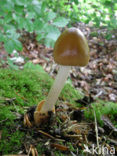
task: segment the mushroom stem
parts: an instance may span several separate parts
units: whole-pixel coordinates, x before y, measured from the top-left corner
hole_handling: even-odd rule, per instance
[[[61,91],[64,86],[65,82],[66,81],[69,74],[69,72],[71,68],[71,66],[60,66],[60,68],[57,75],[53,85],[49,92],[48,96],[41,110],[42,113],[45,113],[49,111],[52,111],[57,100]]]

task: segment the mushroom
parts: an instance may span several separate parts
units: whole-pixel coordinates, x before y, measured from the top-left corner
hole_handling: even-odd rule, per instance
[[[57,40],[54,47],[54,54],[53,52],[55,62],[60,65],[60,68],[57,75],[53,85],[49,92],[48,96],[46,100],[47,101],[41,101],[38,105],[35,112],[34,113],[34,120],[36,125],[40,125],[42,122],[43,121],[49,117],[48,112],[53,111],[51,112],[55,112],[54,107],[57,100],[61,91],[64,86],[65,82],[66,81],[69,74],[69,72],[71,68],[71,66],[85,66],[88,64],[89,58],[89,49],[86,38],[80,30],[76,28],[69,28],[62,33]]]

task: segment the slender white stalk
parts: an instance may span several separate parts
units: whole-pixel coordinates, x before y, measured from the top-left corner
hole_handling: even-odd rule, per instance
[[[53,85],[49,92],[48,96],[41,110],[41,112],[45,113],[46,112],[51,111],[53,109],[56,102],[63,87],[64,87],[65,81],[66,81],[69,74],[69,72],[71,68],[71,66],[60,66],[60,68],[57,75]]]

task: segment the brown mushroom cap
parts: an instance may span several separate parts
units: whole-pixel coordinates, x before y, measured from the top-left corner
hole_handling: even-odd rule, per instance
[[[54,58],[55,62],[61,65],[72,66],[84,66],[88,64],[89,58],[89,49],[86,38],[85,37],[82,32],[78,29],[74,28],[70,28],[66,30],[60,35],[55,44],[54,51]]]

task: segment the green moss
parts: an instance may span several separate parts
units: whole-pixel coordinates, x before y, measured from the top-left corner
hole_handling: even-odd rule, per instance
[[[26,70],[22,71],[4,70],[1,69],[0,72],[0,97],[7,98],[16,98],[15,103],[16,105],[25,106],[30,106],[36,104],[44,98],[46,94],[46,89],[50,88],[50,87],[52,80],[50,80],[48,75],[46,73],[40,74],[37,71],[33,70],[35,71]]]
[[[27,69],[23,70],[0,69],[0,130],[2,133],[2,138],[0,144],[0,155],[7,154],[17,154],[21,149],[23,144],[22,140],[25,134],[21,131],[20,130],[16,130],[16,125],[15,118],[16,120],[18,114],[24,114],[28,107],[35,105],[36,105],[42,100],[46,98],[49,91],[52,85],[53,81],[53,79],[46,73],[41,69],[43,68],[37,68],[38,67],[37,65],[35,69],[25,68]],[[75,99],[79,99],[77,98],[81,96],[80,95],[70,84],[66,84],[59,98],[63,98],[73,104],[75,104]],[[42,145],[43,144],[37,144],[37,149],[40,155],[43,152]]]
[[[42,70],[42,68],[37,68],[39,66],[35,66],[37,67],[33,69],[27,68],[24,70],[22,70],[0,69],[0,132],[2,135],[2,137],[0,141],[0,155],[9,154],[17,154],[21,149],[22,151],[23,139],[25,138],[25,134],[21,131],[20,130],[16,130],[17,124],[18,124],[15,119],[19,116],[18,115],[24,114],[28,107],[35,105],[37,105],[41,100],[46,99],[48,93],[52,85],[53,81],[49,75]],[[94,111],[95,109],[97,119],[99,123],[102,123],[101,118],[102,115],[108,115],[116,127],[117,125],[116,119],[115,117],[117,114],[117,103],[111,102],[106,102],[98,100],[97,102],[91,104],[91,107],[87,108],[85,111],[85,116],[89,119],[93,119],[94,121]],[[59,98],[65,100],[63,101],[67,101],[75,106],[77,105],[78,106],[76,102],[74,101],[82,97],[82,95],[75,90],[71,84],[72,83],[66,83],[65,87],[64,88],[61,93]],[[40,155],[45,151],[42,143],[39,143],[36,147]],[[68,146],[70,150],[74,152],[74,148],[72,144],[68,142],[67,146]],[[63,156],[64,154],[59,151],[55,151],[55,155]],[[31,139],[33,135],[33,130],[30,135]],[[57,121],[61,123],[61,120],[60,122],[58,117]],[[59,100],[58,103],[59,105]]]
[[[101,119],[102,115],[106,115],[109,116],[109,117],[115,126],[117,126],[117,121],[114,119],[116,119],[117,111],[117,103],[112,102],[108,102],[100,100],[99,100],[96,102],[91,104],[91,108],[90,106],[89,108],[85,110],[85,117],[89,119],[93,119],[94,121],[94,110],[96,113],[96,117],[98,121],[102,126],[103,122]]]
[[[15,105],[26,106],[30,106],[36,104],[40,101],[46,97],[49,90],[52,85],[53,80],[49,77],[47,73],[41,73],[36,70],[26,70],[20,71],[6,70],[0,69],[0,97],[5,98],[16,98],[15,103]],[[76,97],[76,100],[80,95],[70,84],[66,84],[61,94],[61,96],[64,96],[66,100],[68,100],[73,103],[73,101]]]
[[[39,143],[37,146],[38,154],[41,155],[44,151],[45,153],[45,150],[47,149],[43,148],[43,143]]]
[[[76,103],[74,101],[80,98],[82,98],[82,95],[76,90],[74,88],[72,85],[73,84],[67,83],[66,83],[65,87],[64,87],[62,92],[61,93],[61,98],[62,96],[65,101],[68,100],[71,104],[76,105]]]
[[[11,120],[15,119],[15,116],[12,112],[12,108],[14,107],[10,106],[8,107],[6,106],[0,106],[0,120],[7,120],[7,119]]]
[[[24,133],[20,131],[16,131],[13,133],[14,132],[10,133],[9,130],[10,129],[3,129],[2,132],[2,136],[0,144],[0,152],[2,155],[5,154],[10,154],[8,153],[13,154],[17,154],[18,151],[20,151],[22,145]]]

